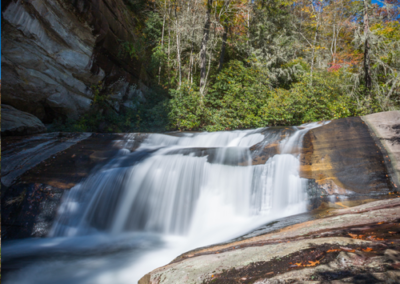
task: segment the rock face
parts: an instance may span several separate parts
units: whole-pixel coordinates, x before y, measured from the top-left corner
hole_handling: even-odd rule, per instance
[[[140,280],[138,284],[181,283],[254,283],[260,284],[287,283],[359,283],[400,283],[400,196],[396,194],[395,199],[371,202],[355,207],[337,210],[329,213],[321,218],[292,225],[266,234],[194,250],[177,257],[174,261],[147,274]],[[349,195],[354,196],[368,194],[397,193],[400,158],[399,129],[400,112],[386,112],[360,118],[358,117],[335,120],[321,127],[310,130],[305,136],[301,153],[301,176],[310,180],[319,191],[315,198],[324,199],[320,194],[333,195]],[[258,152],[252,149],[257,155],[253,157],[253,164],[263,163],[277,152],[272,144],[271,149],[265,147]],[[348,207],[342,202],[336,202],[337,206]]]
[[[76,118],[90,107],[93,97],[92,86],[103,82],[111,95],[111,102],[117,110],[134,96],[141,97],[142,93],[139,87],[146,88],[140,79],[142,65],[138,61],[129,57],[122,46],[124,42],[134,42],[134,16],[122,0],[79,0],[75,1],[57,0],[35,0],[29,1],[11,0],[2,2],[2,75],[4,80],[2,102],[34,115],[43,121],[49,122],[58,117],[67,117]]]
[[[264,235],[226,244],[202,248],[183,254],[166,266],[156,269],[140,279],[139,284],[181,283],[304,283],[301,281],[319,281],[314,283],[323,283],[334,280],[348,280],[358,275],[362,275],[366,283],[397,283],[400,279],[400,243],[398,219],[400,218],[400,198],[395,199],[373,202],[348,209],[337,210],[329,217],[295,225]]]
[[[392,111],[390,112],[385,112],[373,114],[362,117],[362,118],[368,125],[372,130],[374,135],[382,144],[388,155],[385,155],[386,160],[392,165],[389,169],[391,175],[395,181],[395,185],[396,189],[400,183],[400,111]]]
[[[392,165],[388,158],[384,154],[384,147],[372,135],[372,131],[361,118],[357,117],[348,118],[335,120],[322,127],[310,130],[304,137],[302,157],[301,158],[301,177],[315,180],[316,184],[327,194],[373,193],[384,192],[388,192],[395,189],[398,185],[390,178],[389,170]],[[382,116],[390,116],[390,113],[383,113]],[[387,123],[395,123],[393,121]]]
[[[18,110],[10,106],[1,104],[1,133],[4,135],[17,135],[34,134],[46,132],[46,128],[42,122],[38,118],[31,114],[24,112]]]
[[[2,195],[2,239],[6,240],[33,237],[45,237],[50,229],[65,190],[69,189],[87,177],[95,167],[100,167],[110,160],[123,146],[127,147],[122,134],[63,133],[54,132],[32,136],[5,137],[2,142],[2,164],[1,173]],[[134,140],[128,148],[133,151],[148,136],[141,134],[136,134]]]

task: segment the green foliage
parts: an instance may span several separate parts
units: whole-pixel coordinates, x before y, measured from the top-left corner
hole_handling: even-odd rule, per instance
[[[142,48],[140,43],[139,41],[134,44],[130,42],[121,42],[121,45],[123,52],[128,54],[131,59],[135,58],[135,59],[139,60],[140,51],[142,51]]]
[[[345,80],[343,73],[339,71],[333,72],[315,72],[313,79],[313,86],[310,86],[310,77],[308,72],[299,77],[299,81],[291,85],[290,89],[279,88],[273,89],[269,86],[268,74],[254,67],[245,67],[241,61],[231,61],[216,77],[214,83],[207,94],[203,98],[198,91],[186,85],[179,90],[171,90],[170,111],[169,115],[170,121],[170,129],[189,130],[202,130],[213,131],[283,125],[297,125],[308,122],[340,118],[359,114],[356,104],[347,94],[342,84]]]
[[[205,111],[204,104],[202,97],[198,89],[192,89],[188,84],[183,84],[179,90],[170,90],[171,100],[170,98],[169,105],[170,111],[168,115],[170,121],[169,125],[169,129],[188,130],[193,130],[200,129],[204,120],[206,115]]]
[[[148,4],[148,0],[123,0],[130,10],[131,10],[135,12],[139,11],[143,11]]]
[[[154,12],[151,12],[147,14],[147,19],[145,23],[145,26],[143,30],[143,34],[144,34],[147,45],[151,47],[157,45],[161,37],[162,27],[162,19],[159,14]]]
[[[262,121],[258,114],[261,107],[267,100],[270,90],[268,77],[266,72],[255,67],[245,67],[243,63],[234,59],[215,77],[215,82],[211,87],[205,99],[207,107],[210,109],[211,114],[208,125],[205,129],[211,131],[228,129],[247,128],[258,127],[262,126]]]
[[[139,100],[132,102],[135,107],[116,109],[111,95],[112,90],[106,91],[101,84],[93,87],[94,98],[92,108],[77,121],[68,120],[55,122],[55,128],[66,131],[89,131],[112,132],[182,130],[202,130],[213,131],[281,125],[297,125],[307,122],[332,119],[400,108],[400,23],[394,19],[381,20],[384,10],[380,12],[370,7],[369,52],[372,87],[366,90],[363,61],[365,44],[363,21],[364,15],[363,2],[346,0],[340,4],[336,1],[321,2],[315,1],[296,2],[281,0],[230,1],[214,2],[210,16],[212,23],[206,48],[206,85],[202,95],[199,90],[200,72],[200,53],[204,36],[204,17],[207,10],[205,1],[189,2],[172,2],[140,0],[123,0],[130,10],[126,14],[133,17],[135,26],[132,32],[135,41],[120,43],[120,60],[133,60],[128,64],[137,66],[140,74],[133,74],[153,90],[147,93],[145,101]],[[222,54],[223,70],[218,70]],[[313,63],[313,74],[311,83],[311,67]]]
[[[310,86],[310,79],[309,74],[305,74],[302,81],[293,84],[289,90],[278,88],[263,107],[260,113],[267,125],[297,125],[308,122],[334,119],[357,115],[356,103],[350,97],[346,95],[344,88],[342,86],[344,81],[343,74],[336,72],[320,72],[314,73],[312,86]]]
[[[168,105],[162,90],[157,90],[157,92],[152,92],[147,95],[152,98],[140,103],[137,98],[133,103],[134,108],[127,108],[123,109],[118,112],[113,108],[110,99],[110,95],[103,89],[101,84],[92,87],[94,98],[90,110],[83,115],[77,120],[69,118],[65,120],[59,119],[54,122],[51,130],[55,131],[70,132],[110,132],[114,133],[123,132],[133,132],[164,131],[168,122]]]

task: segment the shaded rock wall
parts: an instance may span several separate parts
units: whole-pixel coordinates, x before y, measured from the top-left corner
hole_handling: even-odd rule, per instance
[[[303,145],[303,151],[301,159],[301,176],[315,181],[325,193],[329,194],[368,193],[386,193],[394,189],[394,184],[390,177],[388,169],[390,165],[389,161],[385,161],[385,157],[382,153],[382,145],[371,136],[371,130],[360,117],[356,117],[335,120],[324,126],[319,128],[312,129],[305,135]]]
[[[3,102],[23,111],[33,114],[47,123],[58,117],[67,117],[76,118],[90,107],[93,97],[91,86],[103,81],[112,94],[113,103],[116,110],[134,96],[142,96],[139,86],[146,88],[140,81],[141,63],[129,57],[123,50],[121,42],[134,42],[135,15],[127,8],[122,0],[33,0],[29,1],[14,0],[2,2],[2,50]]]
[[[24,112],[18,110],[10,106],[2,104],[1,107],[1,112],[2,116],[1,123],[1,131],[2,135],[9,135],[32,134],[41,133],[46,132],[46,127],[38,118],[31,114]]]

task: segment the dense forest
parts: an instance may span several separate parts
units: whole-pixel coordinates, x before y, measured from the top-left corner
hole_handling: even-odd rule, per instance
[[[143,99],[134,102],[135,108],[127,110],[122,114],[97,111],[108,107],[109,94],[102,92],[102,83],[92,87],[95,97],[92,111],[77,121],[69,121],[64,128],[70,130],[96,131],[100,123],[107,123],[108,131],[225,130],[284,125],[297,125],[307,122],[332,119],[398,109],[400,105],[400,0],[389,0],[373,4],[368,0],[188,0],[124,0],[136,22],[136,42],[121,42],[121,51],[144,64],[143,73],[150,83],[150,90]]]

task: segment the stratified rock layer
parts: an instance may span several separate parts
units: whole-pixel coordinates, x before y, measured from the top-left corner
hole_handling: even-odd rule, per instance
[[[34,134],[46,132],[46,127],[38,118],[31,114],[24,112],[18,110],[8,105],[1,104],[1,133],[4,135],[17,135]]]
[[[126,6],[122,0],[81,0],[75,1],[55,0],[38,0],[26,1],[16,0],[2,2],[2,63],[3,91],[2,102],[29,113],[33,114],[43,121],[49,122],[58,117],[67,117],[76,118],[88,110],[94,96],[91,87],[102,81],[111,94],[110,103],[117,110],[134,96],[139,97],[143,96],[139,89],[147,88],[140,82],[141,64],[135,59],[131,59],[123,47],[123,43],[134,42],[135,16]]]

